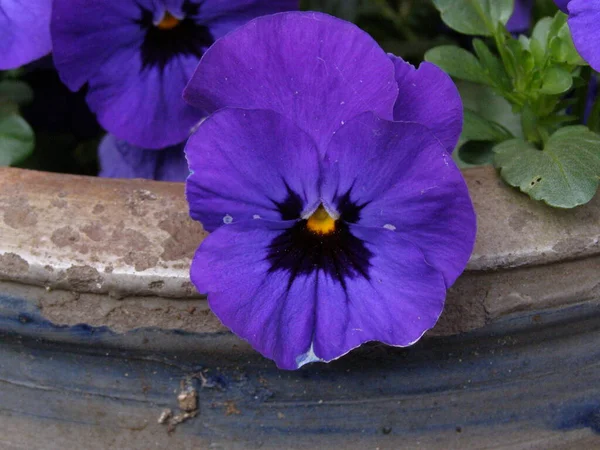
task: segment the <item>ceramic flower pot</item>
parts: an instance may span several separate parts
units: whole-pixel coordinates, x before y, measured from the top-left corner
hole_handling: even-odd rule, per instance
[[[546,448],[592,448],[599,441],[600,391],[596,384],[600,342],[600,197],[575,210],[553,210],[504,185],[489,166],[464,171],[478,217],[477,245],[466,271],[449,291],[444,312],[436,327],[417,345],[405,350],[370,344],[329,365],[313,364],[294,372],[281,371],[224,328],[189,282],[190,259],[205,233],[201,225],[189,219],[182,184],[90,178],[1,168],[0,178],[0,422],[11,431],[0,436],[0,443],[17,441],[24,448],[42,448],[46,442],[95,445],[142,449],[155,444],[221,448],[283,448],[292,433],[297,448],[409,448],[418,444],[428,448],[478,448],[492,442],[500,446]],[[182,425],[170,424],[172,435],[156,421],[164,408],[178,409],[177,391],[186,385],[199,394],[199,409]]]

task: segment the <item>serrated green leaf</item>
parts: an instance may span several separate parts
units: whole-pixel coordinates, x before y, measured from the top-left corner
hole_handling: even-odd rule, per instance
[[[484,70],[475,56],[469,52],[457,46],[439,46],[428,51],[425,55],[425,60],[438,66],[452,77],[481,84],[488,84],[489,82]]]
[[[498,23],[506,24],[512,14],[514,7],[514,0],[433,0],[434,4],[441,14],[442,20],[451,28],[461,33],[471,35],[476,35],[491,36],[495,30]]]
[[[486,141],[501,142],[513,138],[514,136],[502,126],[494,122],[483,117],[474,111],[469,109],[465,108],[464,112],[463,131],[461,135],[461,140],[465,142],[468,141]]]
[[[16,113],[7,113],[0,115],[0,166],[7,166],[16,164],[20,162],[30,155],[34,147],[34,135],[33,131],[27,122]]]
[[[485,72],[488,78],[492,80],[496,85],[507,90],[510,86],[510,80],[500,59],[492,53],[483,41],[479,39],[473,39],[473,47],[478,58],[480,65]]]
[[[572,74],[566,70],[559,67],[551,67],[544,73],[540,92],[544,94],[554,95],[561,94],[567,91],[572,87],[573,81]]]
[[[516,187],[534,199],[543,201],[552,206],[562,208],[571,208],[589,202],[597,191],[600,178],[600,136],[583,126],[564,127],[549,138],[543,150],[539,150],[526,141],[515,139],[503,142],[494,147],[494,163],[501,171],[502,178],[509,184]]]

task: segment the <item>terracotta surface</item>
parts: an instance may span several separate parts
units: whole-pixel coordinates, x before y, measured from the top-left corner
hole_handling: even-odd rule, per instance
[[[208,310],[206,303],[189,282],[188,269],[193,253],[206,234],[201,225],[189,219],[182,185],[139,180],[110,180],[0,168],[0,278],[5,292],[17,291],[34,301],[48,319],[57,324],[85,323],[96,326],[106,325],[118,332],[151,325],[197,332],[222,331],[220,323]],[[446,310],[433,334],[452,334],[477,328],[500,317],[516,312],[563,306],[599,297],[600,284],[600,195],[587,205],[573,210],[555,210],[534,201],[502,183],[491,167],[465,170],[465,175],[478,215],[477,244],[467,270],[449,292]]]

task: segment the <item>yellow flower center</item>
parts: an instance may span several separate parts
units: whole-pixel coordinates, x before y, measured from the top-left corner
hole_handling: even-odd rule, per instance
[[[329,234],[334,232],[336,227],[336,220],[332,218],[321,204],[316,211],[310,216],[307,222],[307,226],[310,231],[314,233],[324,235]]]
[[[170,30],[176,27],[180,22],[180,20],[175,17],[168,12],[166,12],[160,22],[157,26],[160,30]]]

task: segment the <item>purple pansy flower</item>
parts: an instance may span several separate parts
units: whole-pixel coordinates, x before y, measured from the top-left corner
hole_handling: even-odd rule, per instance
[[[0,70],[4,70],[16,68],[39,58],[51,52],[50,25],[50,18],[52,6],[52,0],[29,0],[25,3],[21,0],[0,0]]]
[[[204,114],[188,105],[180,98],[182,91],[202,55],[215,40],[251,19],[260,15],[298,8],[296,0],[54,0],[51,28],[55,63],[62,79],[74,91],[88,83],[87,101],[103,127],[116,136],[140,147],[157,149],[180,143],[188,137],[190,130]]]
[[[138,148],[109,134],[101,141],[98,152],[100,168],[99,176],[109,178],[144,178],[162,181],[181,182],[185,180],[189,174],[188,166],[183,150],[184,145],[180,144],[160,150],[154,150]]]
[[[600,48],[597,43],[600,42],[600,0],[577,0],[563,1],[555,0],[560,9],[569,14],[568,24],[572,35],[574,44],[583,59],[596,71],[600,71]]]
[[[331,361],[367,341],[377,340],[394,346],[410,346],[435,324],[443,308],[446,290],[462,272],[473,248],[476,219],[464,180],[449,154],[461,130],[461,108],[449,81],[431,64],[416,69],[385,54],[367,34],[346,22],[319,13],[289,13],[260,18],[219,40],[205,55],[187,89],[185,97],[206,110],[221,109],[208,118],[188,141],[186,152],[191,172],[186,186],[191,215],[212,232],[197,251],[191,267],[191,279],[200,292],[207,293],[210,306],[223,323],[282,368],[291,370],[313,361]]]

